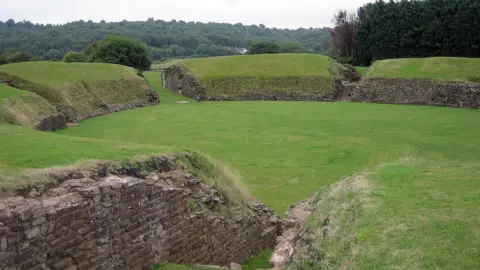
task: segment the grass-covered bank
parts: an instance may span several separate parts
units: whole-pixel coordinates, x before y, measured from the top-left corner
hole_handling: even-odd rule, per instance
[[[436,80],[443,81],[472,82],[480,82],[480,59],[476,58],[435,57],[431,58],[414,58],[392,59],[384,60],[374,63],[370,69],[366,72],[365,77],[370,78],[395,79],[413,79]]]
[[[389,164],[385,164],[368,170],[339,182],[318,193],[314,210],[301,234],[297,255],[289,269],[474,269],[478,269],[480,265],[479,234],[480,230],[478,205],[480,205],[480,184],[477,180],[480,176],[480,164],[476,162],[433,162],[411,156],[407,156]]]

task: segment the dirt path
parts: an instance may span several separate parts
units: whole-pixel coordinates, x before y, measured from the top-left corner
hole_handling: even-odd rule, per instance
[[[295,246],[298,234],[301,227],[306,220],[310,215],[312,210],[311,207],[310,199],[307,201],[303,201],[293,206],[287,211],[285,219],[283,221],[283,234],[277,238],[277,244],[275,248],[274,252],[270,259],[270,266],[274,269],[281,269],[289,263],[295,252]]]

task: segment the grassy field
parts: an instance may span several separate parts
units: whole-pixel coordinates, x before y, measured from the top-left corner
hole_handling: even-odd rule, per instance
[[[480,59],[474,58],[434,57],[436,58],[416,58],[394,59],[384,60],[374,63],[365,76],[369,78],[412,79],[422,79],[448,81],[480,81]]]
[[[177,64],[182,65],[190,72],[200,79],[201,83],[205,88],[206,94],[210,96],[220,96],[227,95],[232,97],[243,94],[260,92],[265,93],[276,91],[317,92],[327,92],[332,91],[332,85],[333,79],[343,67],[327,56],[310,54],[277,54],[273,55],[248,55],[202,58],[185,60]]]
[[[331,242],[314,241],[319,248],[312,251],[310,259],[325,253],[329,267],[354,265],[357,269],[480,269],[480,180],[480,131],[477,124],[480,118],[480,111],[448,108],[349,103],[281,102],[202,102],[188,104],[167,104],[121,112],[80,122],[77,126],[59,131],[55,134],[43,133],[9,125],[0,125],[0,170],[12,173],[27,168],[39,168],[89,159],[120,159],[126,156],[168,152],[186,148],[198,150],[226,163],[240,176],[252,195],[262,200],[281,215],[290,204],[305,199],[315,191],[322,189],[329,194],[328,186],[348,176],[358,174],[366,176],[365,192],[358,195],[355,189],[318,204],[325,207],[314,214],[309,222],[318,231],[325,221],[321,214],[332,210],[340,220],[347,219]],[[172,94],[160,86],[159,81],[151,81],[162,98]],[[17,185],[22,183],[1,182],[2,185]],[[155,73],[148,73],[147,78],[156,78]]]
[[[37,62],[28,62],[3,65],[0,66],[0,72],[6,73],[20,77],[35,83],[52,86],[61,85],[61,84],[79,82],[92,82],[104,80],[116,80],[122,78],[135,76],[135,72],[133,68],[118,65],[99,63],[75,63],[53,62],[39,61]]]

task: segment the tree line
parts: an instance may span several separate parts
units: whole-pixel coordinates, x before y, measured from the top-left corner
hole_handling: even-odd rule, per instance
[[[82,51],[90,45],[111,35],[120,35],[137,39],[144,43],[148,46],[149,56],[154,60],[176,57],[194,57],[231,55],[244,53],[247,48],[258,41],[271,41],[277,43],[297,43],[310,52],[322,52],[324,48],[323,44],[329,37],[328,28],[290,29],[267,28],[263,25],[252,25],[217,23],[208,23],[177,21],[166,21],[150,18],[146,21],[101,22],[97,23],[90,21],[78,21],[60,25],[42,24],[35,24],[29,21],[16,22],[11,19],[4,22],[0,20],[0,52],[8,50],[17,50],[30,53],[46,60],[60,60],[69,51]]]
[[[331,41],[332,53],[342,61],[357,64],[369,65],[372,61],[391,58],[449,56],[460,57],[480,57],[480,1],[476,0],[416,0],[386,1],[380,0],[373,3],[369,3],[359,8],[356,13],[349,13],[345,11],[338,12],[334,18],[335,27],[331,31]]]

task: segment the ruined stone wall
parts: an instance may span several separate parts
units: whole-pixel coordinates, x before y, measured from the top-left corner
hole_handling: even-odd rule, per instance
[[[132,172],[128,169],[118,176],[112,175],[112,170],[105,167],[93,172],[78,171],[56,172],[55,177],[60,185],[41,191],[27,188],[19,193],[26,197],[11,196],[0,199],[0,269],[144,269],[158,263],[179,263],[227,265],[231,262],[243,262],[261,250],[274,247],[276,237],[280,232],[280,222],[272,211],[258,202],[248,206],[234,206],[217,190],[204,184],[200,179],[180,169],[168,158],[160,158],[160,163],[168,165],[142,179],[125,175]]]
[[[353,92],[351,99],[352,101],[365,102],[390,103],[395,104],[409,104],[454,107],[473,108],[480,109],[480,84],[472,83],[446,82],[437,81],[419,80],[380,79],[364,79]]]
[[[58,129],[65,128],[67,127],[67,122],[65,116],[61,113],[58,113],[44,117],[40,120],[38,124],[35,125],[35,129],[43,131],[54,131]]]
[[[164,69],[162,75],[165,87],[170,90],[174,92],[194,99],[198,98],[203,100],[205,97],[205,89],[197,78],[190,74],[183,68],[179,66],[173,65]]]

